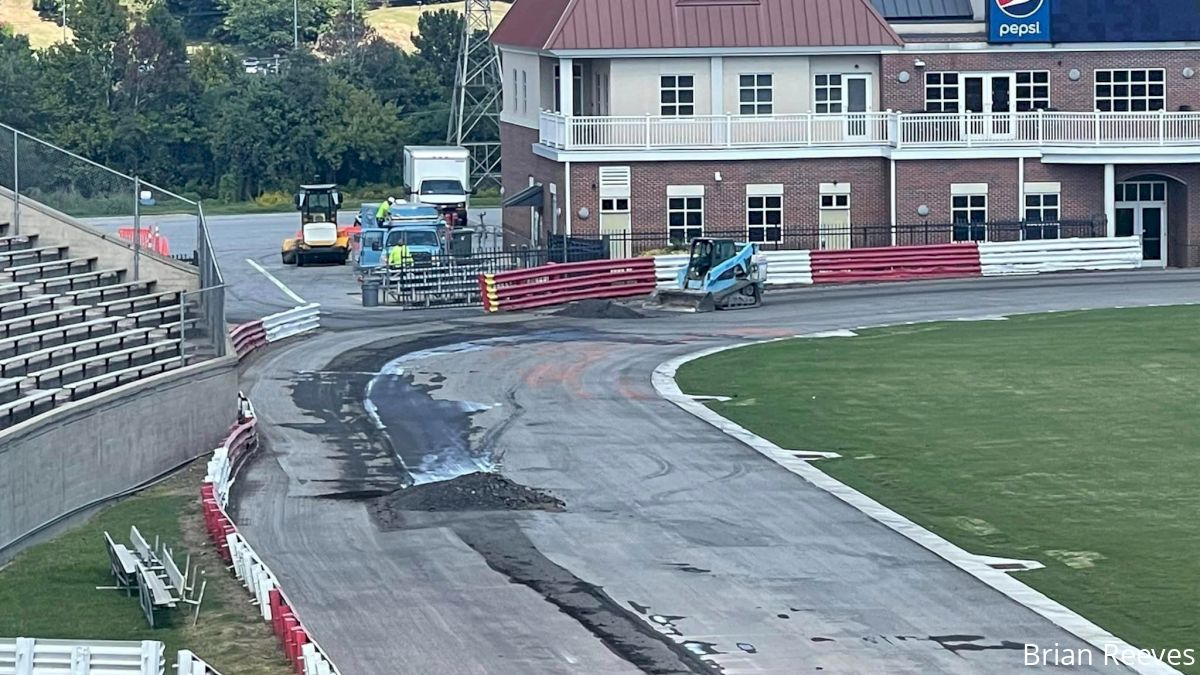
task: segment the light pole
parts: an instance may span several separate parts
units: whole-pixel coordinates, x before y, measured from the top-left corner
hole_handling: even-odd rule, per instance
[[[298,14],[298,6],[299,0],[294,0],[294,50],[299,48]]]

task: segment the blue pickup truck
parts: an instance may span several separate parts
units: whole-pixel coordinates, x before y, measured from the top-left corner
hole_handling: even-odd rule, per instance
[[[436,257],[447,253],[442,233],[443,222],[436,207],[420,204],[398,204],[390,207],[387,222],[378,224],[374,227],[364,227],[361,233],[361,246],[358,258],[358,268],[365,273],[384,264],[388,249],[401,243],[406,243],[415,264],[429,264]]]

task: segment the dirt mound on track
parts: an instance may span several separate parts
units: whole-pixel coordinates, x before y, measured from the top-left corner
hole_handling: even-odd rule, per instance
[[[574,318],[599,319],[633,319],[644,318],[644,315],[631,307],[610,300],[591,299],[574,302],[555,312],[556,315]]]
[[[371,503],[371,509],[375,516],[385,523],[397,521],[404,512],[425,511],[459,512],[470,511],[509,511],[532,510],[560,511],[565,507],[565,503],[549,494],[532,488],[520,485],[498,474],[476,472],[445,481],[423,484],[399,490],[377,498]]]

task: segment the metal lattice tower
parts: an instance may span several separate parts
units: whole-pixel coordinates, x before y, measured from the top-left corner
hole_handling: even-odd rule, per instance
[[[491,0],[464,0],[464,31],[460,39],[457,69],[447,141],[451,144],[464,146],[472,152],[472,184],[476,186],[500,186],[500,136],[499,119],[501,107],[502,85],[498,51],[488,40],[493,28]]]

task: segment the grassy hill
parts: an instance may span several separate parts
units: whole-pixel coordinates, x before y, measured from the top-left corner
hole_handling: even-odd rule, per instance
[[[463,4],[460,0],[453,0],[445,3],[430,3],[420,6],[381,8],[368,12],[368,22],[384,38],[411,52],[414,48],[411,36],[418,32],[418,21],[421,14],[447,8],[462,12]],[[32,45],[39,50],[63,40],[63,30],[51,21],[43,21],[31,7],[32,3],[28,0],[0,0],[0,24],[10,25],[15,33],[27,35]],[[493,7],[493,23],[497,24],[510,7],[510,3],[497,1]]]

